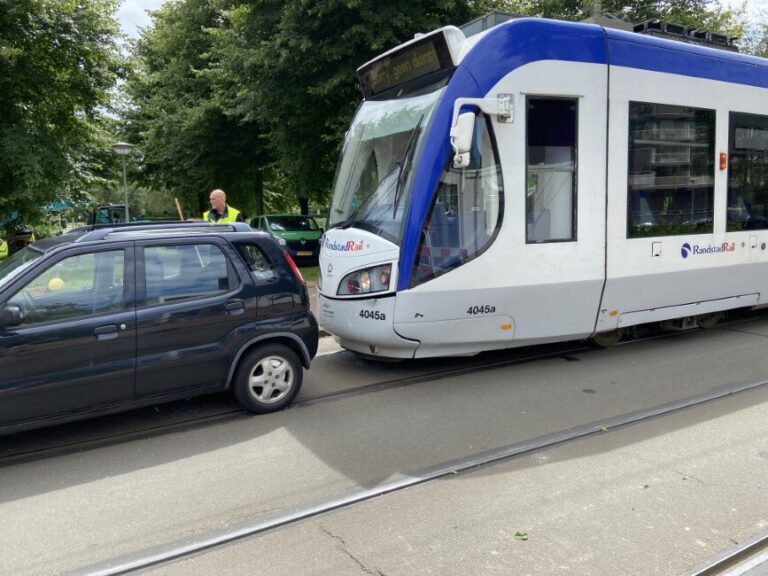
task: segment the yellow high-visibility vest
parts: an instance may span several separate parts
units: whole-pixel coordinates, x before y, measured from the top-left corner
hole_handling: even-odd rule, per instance
[[[237,217],[240,213],[240,211],[229,205],[227,205],[227,210],[226,215],[221,217],[217,220],[215,220],[211,213],[213,211],[208,211],[203,213],[203,219],[208,222],[225,223],[232,223],[237,221]]]

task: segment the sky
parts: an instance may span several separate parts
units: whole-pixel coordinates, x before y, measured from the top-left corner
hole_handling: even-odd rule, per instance
[[[768,0],[748,0],[748,14],[754,14],[761,11],[768,10]],[[743,0],[720,0],[722,5],[727,8],[737,8],[741,6]]]
[[[749,7],[752,9],[764,9],[768,8],[768,0],[749,0]],[[727,7],[737,7],[741,5],[742,0],[721,0],[722,4]]]
[[[117,16],[123,30],[128,36],[133,38],[138,36],[139,27],[147,27],[150,23],[150,19],[145,10],[155,10],[162,5],[166,0],[124,0],[118,11]],[[768,0],[749,0],[749,6],[751,10],[759,10],[764,9],[768,10]],[[727,7],[735,7],[741,5],[742,0],[721,0],[722,4]]]
[[[121,5],[117,13],[117,18],[121,25],[123,32],[133,38],[137,37],[139,33],[139,27],[147,27],[150,23],[150,18],[146,11],[156,9],[162,5],[165,0],[124,0]]]

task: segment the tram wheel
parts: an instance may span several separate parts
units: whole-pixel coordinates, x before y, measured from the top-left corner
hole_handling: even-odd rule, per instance
[[[697,323],[701,328],[706,329],[712,329],[719,323],[722,318],[722,313],[710,313],[712,314],[707,314],[697,317]]]
[[[394,364],[401,363],[406,361],[406,359],[400,358],[382,357],[351,350],[350,351],[356,360],[366,363],[381,364]]]
[[[617,329],[609,332],[595,333],[589,340],[596,346],[602,348],[608,348],[617,344],[622,336],[622,330]]]
[[[240,404],[250,412],[260,414],[279,411],[291,404],[301,388],[303,375],[303,369],[297,354],[282,344],[269,344],[257,348],[247,353],[239,363],[232,386],[234,395]]]

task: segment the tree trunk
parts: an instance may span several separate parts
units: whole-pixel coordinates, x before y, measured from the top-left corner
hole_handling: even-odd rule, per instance
[[[254,185],[254,191],[256,207],[256,216],[264,215],[264,178],[263,173],[260,169],[256,175]]]

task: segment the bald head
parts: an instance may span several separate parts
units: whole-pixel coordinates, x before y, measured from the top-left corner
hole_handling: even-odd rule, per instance
[[[222,215],[226,207],[226,195],[224,191],[220,189],[214,189],[210,194],[209,200],[211,207],[215,210]]]

